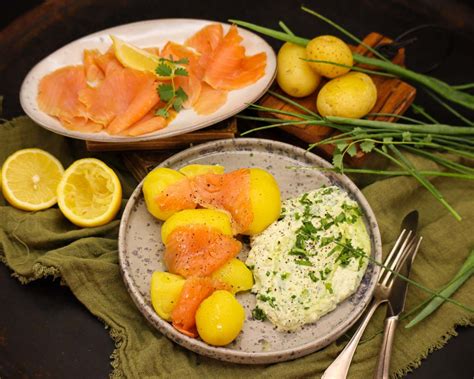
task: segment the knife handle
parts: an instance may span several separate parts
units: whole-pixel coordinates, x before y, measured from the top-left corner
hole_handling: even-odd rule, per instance
[[[389,379],[389,375],[390,361],[392,353],[392,350],[395,333],[396,328],[398,324],[398,316],[394,316],[386,318],[385,323],[384,336],[377,363],[374,379]]]

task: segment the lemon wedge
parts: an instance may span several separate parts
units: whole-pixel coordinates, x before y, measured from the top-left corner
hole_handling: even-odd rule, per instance
[[[62,164],[53,156],[47,152],[36,148],[31,148],[18,151],[8,157],[4,163],[1,172],[2,193],[7,201],[13,206],[20,209],[30,211],[42,210],[50,207],[57,202],[56,190],[64,171]]]
[[[111,35],[111,38],[113,42],[113,47],[115,55],[122,65],[134,69],[141,71],[146,71],[154,73],[157,66],[159,62],[159,57],[143,49],[141,49],[122,40],[116,37]]]
[[[58,204],[60,209],[66,218],[76,225],[82,227],[91,227],[103,225],[111,221],[115,216],[120,208],[122,196],[122,190],[120,182],[114,171],[103,162],[94,158],[84,158],[73,163],[65,172],[57,188],[58,200]]]

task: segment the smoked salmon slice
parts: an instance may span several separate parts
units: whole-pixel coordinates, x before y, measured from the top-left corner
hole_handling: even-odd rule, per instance
[[[108,72],[99,87],[88,87],[79,91],[79,100],[86,108],[91,120],[106,127],[111,134],[118,134],[145,116],[159,101],[159,97],[156,91],[156,86],[155,77],[151,74],[146,73],[126,68],[119,68]]]
[[[95,50],[84,50],[83,59],[84,63],[84,67],[86,78],[88,83],[92,86],[98,85],[98,83],[104,79],[105,75],[103,70],[97,65],[96,59],[101,55],[98,50],[94,49]]]
[[[186,278],[192,276],[208,276],[221,267],[231,259],[238,255],[242,247],[241,242],[230,236],[222,234],[218,231],[203,225],[189,225],[178,228],[171,233],[167,240],[164,261],[169,271],[172,273],[180,275]]]
[[[194,49],[200,54],[199,60],[199,64],[203,71],[204,71],[208,64],[212,54],[222,41],[223,37],[223,28],[221,24],[212,24],[203,28],[185,41],[185,45]]]
[[[165,189],[161,194],[157,196],[155,200],[159,207],[164,211],[178,211],[188,209],[194,209],[197,205],[193,197],[193,193],[192,182],[188,178],[184,178],[177,182],[172,184]]]
[[[160,116],[155,116],[153,110],[147,114],[140,120],[125,130],[122,134],[129,136],[137,136],[150,133],[159,130],[167,126],[168,121],[164,118]]]
[[[227,96],[228,92],[224,90],[220,90],[212,88],[206,83],[202,83],[201,93],[199,98],[193,107],[197,114],[202,115],[209,115],[213,113],[218,110],[221,106],[225,104],[227,100]]]
[[[123,67],[116,57],[112,49],[109,49],[106,53],[99,55],[95,57],[95,64],[101,69],[105,76],[109,75],[113,71],[122,69]]]
[[[197,176],[192,179],[193,194],[196,203],[205,208],[221,209],[230,213],[233,223],[233,227],[236,233],[244,232],[249,226],[253,220],[253,216],[250,198],[250,169],[239,169],[237,170],[223,174],[206,174]]]
[[[192,337],[197,337],[198,335],[196,327],[195,318],[196,312],[203,300],[210,296],[216,289],[228,289],[226,285],[216,280],[206,277],[191,277],[186,280],[177,303],[172,313],[172,324],[177,330],[186,335]]]
[[[43,77],[40,82],[37,100],[40,109],[49,114],[58,118],[68,128],[73,129],[75,124],[86,125],[88,120],[88,114],[84,105],[79,102],[77,94],[81,91],[87,88],[87,84],[86,77],[83,66],[68,66],[59,69]],[[98,127],[99,131],[102,128]]]
[[[232,172],[221,174],[211,174],[198,175],[194,177],[181,180],[167,187],[156,199],[157,203],[161,209],[168,211],[177,211],[185,209],[193,209],[197,206],[213,209],[219,209],[229,212],[232,218],[233,228],[236,233],[242,232],[248,229],[253,220],[253,215],[250,198],[250,169],[240,169]]]
[[[250,85],[262,77],[265,73],[266,61],[266,53],[260,53],[249,57],[245,56],[245,49],[241,44],[242,38],[239,34],[236,26],[232,25],[228,32],[210,56],[203,80],[215,89],[232,90],[241,88]]]

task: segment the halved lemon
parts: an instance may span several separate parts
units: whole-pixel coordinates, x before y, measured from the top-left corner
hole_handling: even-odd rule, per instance
[[[2,191],[5,198],[11,205],[22,210],[33,211],[42,210],[50,207],[57,202],[57,197],[56,190],[64,171],[62,164],[53,156],[47,152],[36,148],[29,148],[20,150],[9,156],[3,164],[1,175],[2,179]]]
[[[111,35],[111,38],[113,42],[113,46],[114,52],[117,58],[124,66],[141,71],[146,71],[154,73],[157,66],[159,62],[159,57],[143,49],[139,48],[124,41],[116,37]]]
[[[103,162],[94,158],[85,158],[77,161],[67,168],[57,188],[58,198],[58,206],[66,218],[76,225],[83,227],[91,227],[103,225],[109,222],[114,218],[121,206],[122,190],[120,182],[114,171]]]

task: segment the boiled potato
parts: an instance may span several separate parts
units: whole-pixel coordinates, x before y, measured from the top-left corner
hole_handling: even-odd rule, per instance
[[[319,60],[328,61],[352,67],[353,63],[353,59],[352,54],[348,46],[340,39],[334,36],[324,35],[313,39],[306,45],[306,51],[308,59],[313,60]],[[320,75],[329,78],[334,78],[344,74],[345,74],[351,70],[348,68],[326,63],[308,62],[314,71]]]
[[[253,287],[253,277],[252,273],[244,263],[238,259],[233,258],[220,268],[212,274],[212,278],[217,279],[222,282],[226,284],[230,285],[232,294],[239,292],[249,290]]]
[[[171,169],[162,167],[154,170],[145,177],[142,188],[147,208],[150,213],[159,220],[165,220],[175,213],[174,211],[164,211],[157,205],[156,199],[168,186],[186,178],[182,173]]]
[[[307,96],[314,92],[319,84],[320,80],[320,75],[313,71],[309,65],[304,59],[306,59],[306,49],[301,46],[287,42],[279,49],[277,60],[277,82],[281,89],[289,95],[295,97],[302,97]]]
[[[317,98],[317,109],[321,116],[335,116],[351,118],[360,118],[368,114],[375,104],[377,99],[377,90],[372,80],[368,75],[358,72],[351,72],[342,76],[332,80],[325,84],[320,91]]]
[[[183,168],[179,169],[179,172],[183,174],[187,177],[193,177],[199,175],[208,174],[212,173],[213,174],[223,174],[224,172],[224,167],[219,165],[208,165],[196,164],[193,164],[185,166]]]
[[[196,313],[196,325],[199,335],[206,343],[217,346],[223,346],[228,344],[236,338],[242,329],[244,321],[245,315],[243,307],[230,292],[219,289],[201,303]]]
[[[166,244],[169,236],[176,228],[188,225],[203,225],[217,230],[224,235],[232,236],[233,234],[230,216],[226,213],[222,211],[209,209],[192,209],[190,210],[183,210],[176,213],[167,219],[163,224],[161,230],[161,237],[164,244]]]
[[[158,315],[165,320],[170,321],[172,312],[177,303],[186,280],[180,276],[166,272],[161,272],[157,271],[152,274],[151,285],[151,300],[153,308]]]
[[[260,233],[279,217],[281,210],[280,190],[276,181],[272,175],[266,171],[258,168],[250,168],[250,198],[253,215],[253,220],[248,229],[242,234],[253,235]]]

